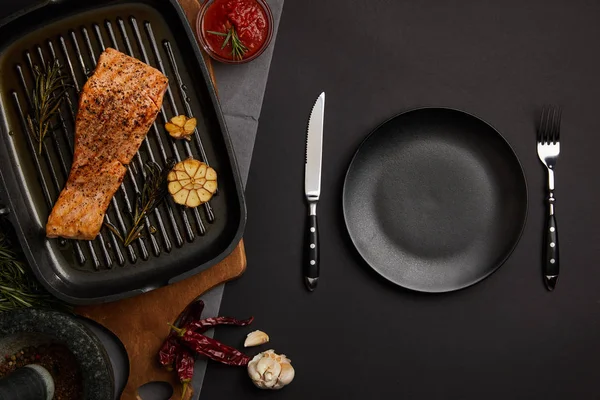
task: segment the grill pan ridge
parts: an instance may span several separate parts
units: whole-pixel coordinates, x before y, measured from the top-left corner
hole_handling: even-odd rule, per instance
[[[246,219],[246,209],[237,165],[224,120],[208,70],[183,12],[176,0],[115,1],[99,0],[84,3],[76,0],[50,0],[2,21],[0,28],[0,198],[9,209],[8,218],[15,227],[25,253],[37,277],[52,294],[73,304],[88,304],[111,301],[139,294],[185,278],[212,266],[230,253],[241,239]],[[207,163],[217,170],[220,189],[208,204],[188,210],[174,203],[169,197],[144,220],[144,237],[125,248],[113,232],[105,227],[94,241],[46,239],[44,227],[48,216],[68,177],[73,156],[75,119],[80,91],[93,72],[100,53],[109,46],[157,68],[169,78],[169,86],[160,113],[129,167],[122,185],[111,201],[105,220],[123,232],[130,227],[136,199],[142,188],[145,162],[154,161],[162,168],[191,156]],[[42,154],[38,156],[36,139],[26,129],[26,118],[31,108],[31,95],[34,83],[33,66],[41,66],[57,58],[69,87],[67,96],[44,141]],[[191,142],[171,139],[163,125],[173,116],[181,114],[197,117],[198,125]]]

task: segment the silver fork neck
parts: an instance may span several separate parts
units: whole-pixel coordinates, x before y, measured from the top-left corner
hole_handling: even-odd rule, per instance
[[[554,191],[555,188],[554,183],[554,171],[553,167],[548,167],[548,177],[549,189],[551,192]]]

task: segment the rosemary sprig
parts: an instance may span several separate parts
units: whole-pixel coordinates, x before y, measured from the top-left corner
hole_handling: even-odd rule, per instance
[[[224,49],[231,40],[231,47],[232,49],[231,54],[233,59],[242,60],[244,55],[249,49],[244,45],[240,39],[234,26],[232,26],[225,32],[207,31],[207,33],[225,37],[224,41],[220,49]]]
[[[56,308],[65,310],[69,310],[69,307],[48,293],[36,280],[27,266],[20,261],[18,255],[11,249],[11,245],[4,233],[0,232],[0,312],[9,311],[16,309],[29,307],[44,308]]]
[[[132,219],[133,223],[127,234],[124,237],[115,226],[109,223],[104,223],[121,241],[126,248],[134,242],[134,241],[143,237],[143,230],[144,226],[142,222],[146,216],[154,210],[162,201],[168,192],[166,183],[167,181],[167,176],[170,171],[168,167],[163,170],[156,162],[149,162],[145,165],[146,175],[141,193],[136,199],[135,210]]]
[[[59,61],[55,59],[54,62],[49,62],[42,69],[38,65],[34,65],[35,86],[32,92],[32,102],[33,110],[27,118],[28,127],[31,133],[38,142],[38,154],[42,154],[43,142],[50,127],[50,121],[57,112],[67,90],[67,85],[64,83],[66,78],[61,72]]]

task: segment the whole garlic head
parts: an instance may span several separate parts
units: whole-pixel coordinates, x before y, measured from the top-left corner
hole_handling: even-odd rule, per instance
[[[278,355],[272,350],[268,350],[258,354],[248,363],[248,373],[254,384],[261,389],[280,389],[293,381],[295,375],[295,371],[291,364],[291,360],[284,355]]]

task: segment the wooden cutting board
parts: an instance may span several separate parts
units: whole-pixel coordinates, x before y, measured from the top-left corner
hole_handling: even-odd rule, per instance
[[[77,307],[75,312],[96,321],[111,330],[123,343],[128,353],[130,366],[129,379],[121,400],[138,400],[137,389],[145,383],[156,381],[170,382],[174,389],[173,398],[178,400],[181,396],[180,387],[176,374],[161,369],[157,361],[157,352],[169,330],[166,322],[173,322],[188,304],[202,294],[220,284],[236,278],[244,273],[246,266],[246,258],[242,240],[232,253],[220,263],[186,280],[134,297],[111,303],[92,306]],[[193,27],[201,5],[197,0],[179,0],[192,27]],[[206,61],[214,83],[215,83],[211,60],[205,55]]]

